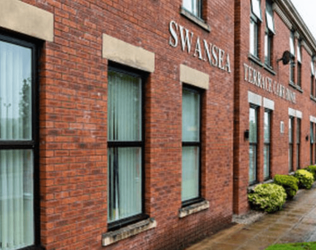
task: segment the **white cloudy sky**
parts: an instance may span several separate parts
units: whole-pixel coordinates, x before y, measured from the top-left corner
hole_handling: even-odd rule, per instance
[[[306,24],[313,35],[316,40],[316,19],[315,15],[316,7],[316,1],[314,0],[291,0],[294,5],[300,14]]]

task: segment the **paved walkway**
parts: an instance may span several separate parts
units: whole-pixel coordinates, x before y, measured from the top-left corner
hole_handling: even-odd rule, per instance
[[[273,214],[267,214],[256,222],[249,225],[236,224],[231,227],[220,232],[186,249],[189,250],[262,250],[271,244],[280,243],[308,242],[312,241],[316,241],[316,185],[315,182],[311,190],[299,190],[297,194],[293,200],[286,203],[283,210]]]

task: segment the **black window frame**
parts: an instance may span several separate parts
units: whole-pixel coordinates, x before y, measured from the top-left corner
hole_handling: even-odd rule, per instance
[[[268,176],[264,176],[264,180],[267,180],[271,178],[271,137],[272,139],[271,133],[272,123],[271,125],[272,118],[271,120],[272,114],[272,110],[266,108],[264,111],[264,115],[266,113],[268,114],[269,128],[269,141],[267,142],[264,136],[264,147],[266,147],[266,145],[269,149],[269,156],[268,154],[269,159],[268,162],[269,174]],[[265,159],[264,160],[265,162]]]
[[[295,35],[293,30],[291,30],[290,35],[290,44],[292,39],[293,43],[293,54],[291,51],[291,59],[289,65],[290,70],[289,74],[290,80],[289,78],[290,83],[291,83],[295,85],[295,67],[296,63],[295,46]],[[290,52],[291,50],[291,43],[290,45]]]
[[[311,75],[311,96],[314,97],[315,95],[314,91],[315,87],[315,76],[313,75]]]
[[[183,9],[188,12],[195,17],[199,19],[204,22],[203,13],[203,6],[204,8],[203,4],[204,6],[203,1],[205,0],[190,0],[191,2],[193,1],[197,1],[198,7],[198,13],[196,14],[184,7],[183,1],[185,0],[182,0],[182,9]]]
[[[300,57],[300,61],[299,58],[298,54],[297,56],[297,86],[302,87],[302,51],[301,46],[302,48],[301,41],[302,40],[298,40],[297,50],[298,48],[297,55],[299,52]]]
[[[107,141],[107,153],[110,148],[119,148],[140,147],[142,152],[141,160],[142,160],[141,166],[142,170],[142,175],[141,179],[142,183],[141,187],[142,191],[142,212],[139,214],[108,223],[107,222],[107,227],[108,231],[113,231],[129,225],[149,218],[145,211],[145,173],[146,175],[145,168],[145,116],[145,85],[148,78],[149,74],[140,70],[132,68],[128,66],[119,64],[115,62],[109,61],[108,68],[108,73],[110,71],[129,75],[135,77],[141,78],[141,92],[142,90],[141,96],[142,100],[141,105],[141,112],[142,117],[141,121],[142,129],[141,133],[142,137],[142,140],[137,142],[131,141]],[[107,208],[109,208],[109,200],[107,200]]]
[[[265,36],[268,38],[264,41],[267,42],[267,46],[265,43],[265,45],[267,49],[267,56],[265,53],[264,57],[265,56],[264,62],[267,67],[272,68],[272,59],[273,43],[273,36],[274,34],[266,28]]]
[[[294,132],[295,134],[294,127],[294,118],[295,117],[291,116],[289,118],[289,125],[291,125],[291,131],[289,131],[289,172],[295,171],[294,170],[294,149]],[[291,156],[290,154],[291,152]]]
[[[300,169],[301,150],[301,121],[303,121],[299,118],[297,118],[296,131],[296,168],[299,169]]]
[[[248,149],[249,151],[250,147],[255,147],[256,158],[254,164],[255,162],[254,172],[255,170],[255,179],[252,181],[248,181],[249,185],[250,186],[255,184],[258,183],[258,147],[259,141],[258,143],[259,127],[260,127],[258,123],[259,119],[259,111],[260,107],[256,105],[252,104],[250,104],[249,111],[249,117],[250,115],[250,109],[254,109],[255,110],[256,126],[256,142],[250,142],[250,122],[249,125],[249,145]],[[248,169],[248,174],[249,172],[250,162],[250,158],[249,160]],[[248,121],[249,123],[249,119],[248,117]]]
[[[251,39],[254,44],[254,52],[253,54],[250,50],[250,45],[249,47],[249,51],[250,55],[255,57],[259,59],[259,49],[260,31],[260,23],[259,18],[258,18],[252,13],[251,12],[250,19],[250,24],[253,23],[254,27],[254,36],[252,40],[250,36],[249,38],[249,42]],[[251,33],[250,31],[249,35],[249,37]]]
[[[199,118],[200,116],[199,125],[200,130],[199,133],[199,142],[187,142],[182,140],[182,148],[185,147],[198,147],[199,149],[199,182],[198,193],[198,197],[184,201],[182,201],[182,207],[185,207],[205,200],[202,196],[202,164],[201,166],[202,160],[201,161],[202,155],[202,124],[203,120],[202,113],[202,100],[204,91],[202,89],[183,83],[182,90],[184,89],[191,92],[199,94],[200,98],[199,109]],[[181,167],[182,169],[182,164]]]
[[[314,145],[314,126],[313,122],[310,122],[310,164],[313,164],[314,152],[313,154],[314,149],[313,151]]]
[[[32,245],[21,248],[18,250],[39,250],[44,248],[41,245],[41,232],[40,228],[41,222],[40,215],[41,215],[40,192],[40,172],[39,149],[39,76],[38,69],[41,55],[42,41],[40,41],[31,37],[0,29],[0,41],[27,48],[31,50],[31,60],[32,82],[31,96],[32,100],[31,102],[32,106],[31,110],[32,114],[31,116],[32,128],[31,133],[33,137],[29,140],[0,140],[0,150],[32,150],[33,154],[33,193],[34,201],[33,199],[34,239],[34,244]]]

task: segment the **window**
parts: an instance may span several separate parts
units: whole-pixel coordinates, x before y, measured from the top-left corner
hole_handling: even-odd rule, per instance
[[[114,229],[118,225],[122,226],[133,221],[143,219],[144,206],[143,201],[143,162],[144,144],[142,120],[143,120],[142,103],[142,79],[140,75],[110,67],[108,74],[108,128],[107,132],[108,136],[108,215],[109,229]]]
[[[293,127],[294,129],[294,119],[295,118],[291,117],[289,119],[289,172],[292,172],[293,170],[293,144],[294,132]]]
[[[257,136],[258,132],[257,115],[257,110],[258,110],[256,106],[251,106],[249,112],[249,184],[253,184],[257,182],[257,147],[258,141]]]
[[[290,48],[291,58],[292,58],[290,62],[290,82],[293,83],[295,82],[295,52],[294,45],[295,47],[294,42],[295,44],[294,39],[294,32],[292,31],[290,35]]]
[[[266,23],[265,42],[265,48],[264,52],[265,58],[265,64],[270,67],[272,67],[272,48],[273,34],[275,33],[274,24],[273,14],[272,5],[271,1],[267,0],[266,3]]]
[[[301,87],[302,77],[302,65],[301,46],[301,42],[298,42],[297,49],[297,84],[300,88]]]
[[[265,37],[265,48],[264,52],[265,58],[265,64],[270,67],[272,67],[271,58],[273,57],[271,56],[272,50],[272,41],[273,37],[272,33],[268,30],[266,30]]]
[[[38,154],[38,138],[37,134],[38,128],[36,103],[35,68],[36,48],[33,44],[0,35],[0,149],[0,249],[17,249],[39,244],[38,234],[39,230],[39,197],[37,181],[39,177],[37,154]]]
[[[201,140],[200,136],[201,132],[201,109],[200,111],[201,103],[201,95],[199,91],[194,89],[184,87],[182,95],[182,192],[181,196],[183,205],[186,205],[194,202],[195,200],[200,198],[200,166],[201,144]]]
[[[251,7],[250,24],[250,54],[256,57],[259,57],[259,37],[260,31],[259,33],[260,23],[262,19],[261,16],[261,4],[260,0],[251,0]]]
[[[183,0],[183,8],[190,12],[194,15],[202,19],[202,0]]]
[[[300,151],[301,135],[301,119],[298,118],[297,120],[296,133],[296,168],[299,169],[300,169]]]
[[[264,113],[264,178],[265,180],[270,178],[270,147],[271,129],[271,111],[267,109],[266,109]]]
[[[314,131],[313,124],[311,121],[310,126],[310,163],[313,164],[313,154],[314,138]]]
[[[314,90],[315,80],[315,71],[313,59],[312,58],[311,65],[311,96],[315,96]]]

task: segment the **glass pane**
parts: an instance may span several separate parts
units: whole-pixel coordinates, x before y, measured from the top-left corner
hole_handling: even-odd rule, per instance
[[[270,145],[264,145],[264,178],[266,179],[270,177]]]
[[[265,33],[264,45],[264,49],[265,63],[268,64],[269,64],[269,60],[268,55],[269,52],[268,47],[269,47],[268,40],[268,33]]]
[[[290,40],[290,51],[292,55],[295,55],[294,44],[294,35],[295,34],[291,33]]]
[[[313,127],[313,123],[310,123],[310,143],[313,144],[314,142],[314,136]]]
[[[0,249],[13,249],[22,248],[34,244],[34,210],[33,206],[34,202],[33,193],[33,155],[32,150],[1,150],[0,153]]]
[[[300,169],[300,162],[299,164],[300,160],[300,148],[298,144],[298,147],[296,149],[296,165],[297,169]]]
[[[197,198],[199,195],[199,148],[197,147],[183,147],[182,150],[182,201],[191,200],[189,199]]]
[[[183,89],[182,104],[182,140],[188,142],[194,142],[192,141],[198,142],[200,139],[200,96],[198,93],[190,91],[186,89]]]
[[[31,49],[16,45],[0,41],[0,140],[28,140],[32,138],[32,124],[31,120],[32,114],[32,102],[31,91],[32,87],[31,68],[32,63]]]
[[[255,108],[250,108],[249,117],[249,142],[252,143],[256,143],[257,141],[257,113]]]
[[[314,64],[312,60],[311,65],[311,74],[314,76],[315,75]]]
[[[191,0],[183,0],[183,7],[187,10],[191,12],[193,12],[193,1]]]
[[[298,42],[297,49],[297,61],[301,63],[301,54],[300,45]]]
[[[266,1],[266,16],[267,26],[270,31],[274,33],[275,33],[274,26],[273,14],[272,5],[270,1]]]
[[[257,35],[256,28],[256,24],[251,18],[250,23],[250,52],[252,55],[256,55],[256,49],[257,45],[256,40],[256,33]]]
[[[261,20],[261,5],[260,0],[251,0],[252,4],[252,13],[258,18]]]
[[[269,143],[270,141],[270,113],[266,111],[265,110],[264,117],[264,141],[265,143]]]
[[[290,144],[289,147],[289,172],[293,171],[293,145]]]
[[[108,76],[108,141],[138,141],[142,140],[142,136],[141,131],[142,131],[141,94],[141,80],[140,78],[121,73],[109,71]]]
[[[289,118],[289,143],[293,143],[293,129],[292,131],[293,127],[293,118]]]
[[[300,133],[301,127],[301,120],[299,119],[297,119],[297,123],[296,136],[296,140],[297,144],[300,144],[300,140],[301,132]]]
[[[257,149],[255,145],[250,145],[249,148],[249,183],[254,183],[256,180],[256,170],[257,166],[256,157],[257,153],[256,151]]]
[[[135,215],[142,213],[142,171],[141,148],[110,148],[108,151],[108,221],[111,222]]]
[[[202,16],[201,13],[201,0],[183,0],[183,7],[190,12],[196,16],[200,17]]]

